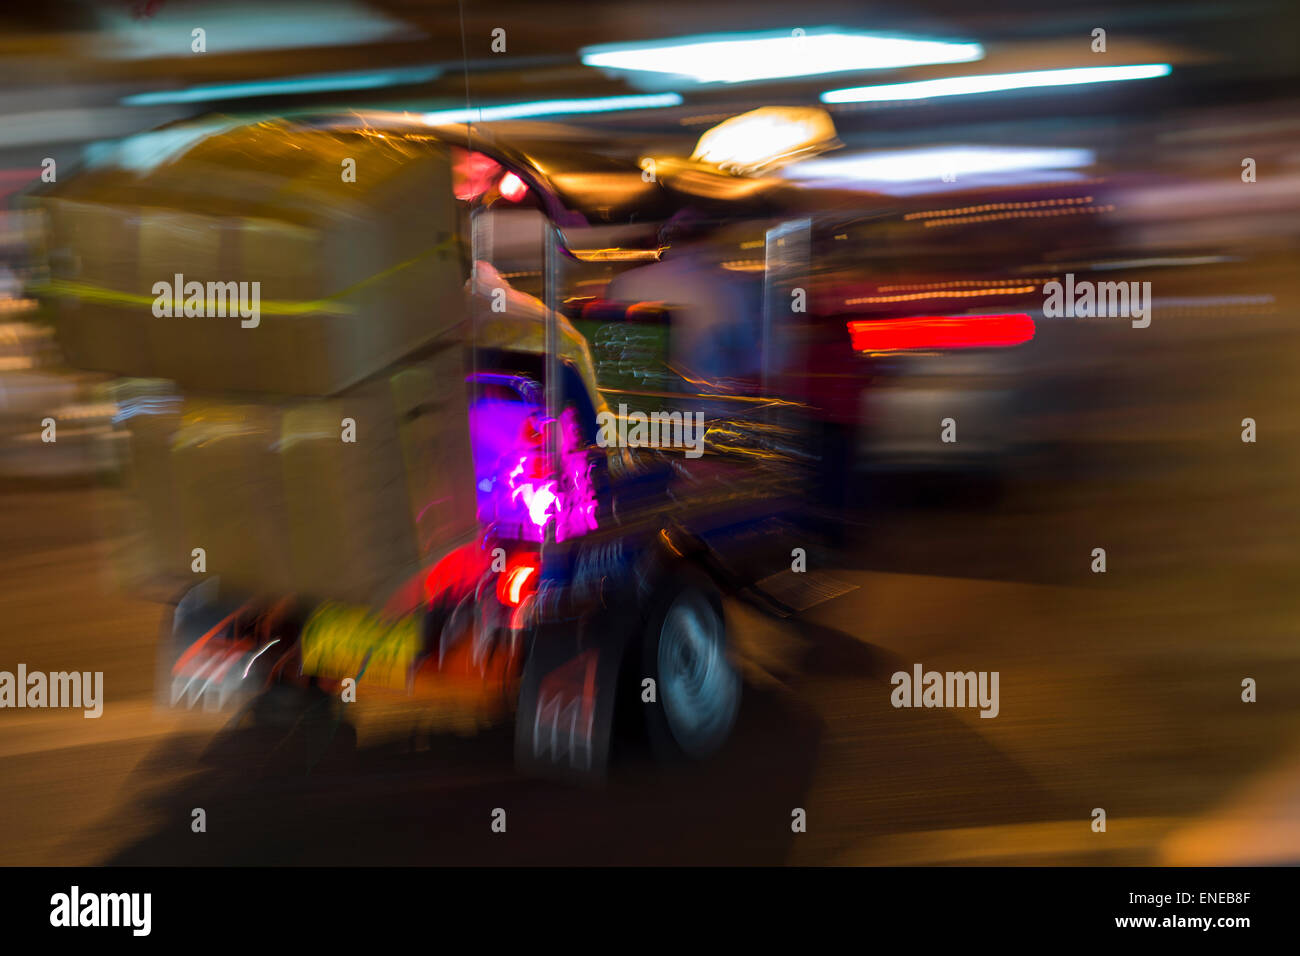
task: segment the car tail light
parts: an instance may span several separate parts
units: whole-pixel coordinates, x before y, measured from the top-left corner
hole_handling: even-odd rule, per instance
[[[952,316],[920,316],[894,319],[852,320],[847,323],[853,348],[858,351],[875,353],[914,350],[941,350],[963,348],[991,348],[1017,346],[1031,340],[1035,333],[1035,324],[1028,314],[1015,314]]]

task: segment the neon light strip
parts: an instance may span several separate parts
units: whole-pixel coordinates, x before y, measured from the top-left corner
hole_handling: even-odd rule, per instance
[[[197,86],[185,89],[139,93],[124,97],[121,102],[128,106],[145,106],[186,103],[280,95],[309,94],[327,92],[372,89],[432,82],[444,72],[439,67],[413,67],[376,72],[328,74],[234,83]]]
[[[980,44],[860,34],[800,31],[766,35],[734,36],[705,36],[661,43],[615,44],[587,47],[580,52],[584,64],[591,67],[684,76],[702,83],[716,82],[734,83],[876,69],[892,69],[939,63],[964,62],[982,59],[984,51]]]
[[[855,87],[828,91],[821,94],[820,101],[831,104],[842,103],[895,101],[1045,87],[1077,85],[1162,77],[1170,74],[1172,68],[1167,64],[1145,64],[1110,67],[1094,67],[957,77],[902,83]]]
[[[430,125],[439,125],[469,122],[481,122],[542,116],[610,112],[678,106],[682,103],[682,97],[675,93],[578,99],[554,100],[432,112],[423,115],[423,120]]]

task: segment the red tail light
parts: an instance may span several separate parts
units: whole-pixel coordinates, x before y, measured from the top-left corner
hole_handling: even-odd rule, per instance
[[[502,603],[510,607],[518,607],[536,591],[539,570],[534,557],[530,555],[521,559],[512,560],[498,578],[497,585],[497,596]]]
[[[963,316],[923,316],[894,319],[868,320],[852,320],[847,323],[853,349],[865,352],[888,352],[912,350],[938,350],[964,348],[994,348],[1020,345],[1034,338],[1035,324],[1028,314],[1014,314]]]

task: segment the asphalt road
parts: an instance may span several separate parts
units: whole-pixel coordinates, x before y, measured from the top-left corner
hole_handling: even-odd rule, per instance
[[[130,542],[118,534],[124,500],[115,488],[6,489],[0,498],[0,668],[104,670],[108,704],[98,721],[65,712],[0,710],[0,864],[495,864],[1220,863],[1300,861],[1300,650],[1295,639],[1298,428],[1294,387],[1300,362],[1292,297],[1248,325],[1211,313],[1158,320],[1120,354],[1098,336],[1065,346],[1094,389],[1059,420],[1040,414],[1036,425],[1067,437],[1049,456],[1012,467],[1000,485],[898,479],[859,485],[845,552],[815,568],[857,588],[793,621],[773,621],[737,605],[729,610],[748,678],[740,723],[727,750],[704,766],[661,768],[634,752],[617,763],[604,786],[581,788],[515,776],[508,730],[471,727],[406,706],[360,706],[311,771],[282,741],[225,732],[215,717],[156,713],[150,697],[160,607],[122,594],[116,585]],[[918,663],[926,669],[999,671],[1001,712],[991,720],[974,710],[893,708],[890,675]],[[1249,414],[1261,423],[1258,443],[1241,443],[1239,420]],[[1092,548],[1107,548],[1107,574],[1091,573]],[[1241,702],[1244,677],[1258,681],[1258,702]],[[1092,832],[1093,808],[1106,809],[1107,832]],[[207,833],[191,832],[193,809],[206,811]],[[491,831],[494,808],[507,811],[506,833]],[[807,832],[791,832],[794,809],[806,810]]]

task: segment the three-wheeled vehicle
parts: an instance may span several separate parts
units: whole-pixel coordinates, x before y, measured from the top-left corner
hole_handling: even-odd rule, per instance
[[[644,729],[656,754],[700,759],[722,747],[736,722],[743,682],[729,640],[724,595],[741,596],[779,614],[805,605],[791,553],[814,544],[799,525],[810,461],[803,404],[780,395],[780,363],[794,358],[778,329],[806,257],[806,222],[753,220],[764,268],[735,270],[741,339],[727,322],[702,334],[697,311],[679,309],[691,277],[651,271],[693,207],[759,197],[766,185],[702,163],[664,163],[662,178],[603,156],[563,128],[430,127],[409,116],[376,115],[193,124],[152,133],[38,198],[47,218],[48,296],[58,304],[60,339],[71,364],[121,375],[119,425],[128,432],[139,508],[127,576],[178,588],[159,652],[158,692],[169,707],[236,708],[259,719],[388,692],[453,702],[487,720],[514,720],[517,765],[533,772],[599,775],[608,762],[615,718]],[[731,363],[710,363],[725,346]]]

